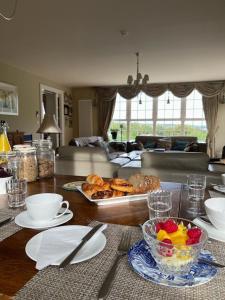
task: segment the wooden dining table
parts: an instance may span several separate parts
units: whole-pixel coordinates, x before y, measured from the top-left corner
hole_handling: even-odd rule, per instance
[[[40,193],[57,193],[63,195],[64,200],[68,200],[70,207],[74,214],[73,218],[69,222],[63,225],[86,225],[95,220],[102,222],[126,225],[137,226],[144,223],[148,218],[149,214],[147,204],[145,200],[136,201],[100,206],[90,202],[84,195],[77,191],[73,191],[65,190],[62,186],[66,183],[85,179],[82,177],[56,175],[52,178],[44,179],[34,182],[28,183],[28,195]],[[24,284],[36,274],[35,263],[26,255],[25,250],[26,243],[35,235],[40,231],[24,228],[0,242],[0,293],[12,296],[25,285]],[[172,195],[173,206],[171,215],[176,216],[185,217],[190,219],[191,217],[187,215],[187,209],[186,192],[183,184],[171,183],[162,183],[163,189],[167,189],[173,191]]]

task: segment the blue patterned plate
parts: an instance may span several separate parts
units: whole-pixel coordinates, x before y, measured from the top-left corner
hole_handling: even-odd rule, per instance
[[[151,255],[147,244],[143,239],[133,245],[130,249],[128,253],[128,260],[135,272],[145,279],[153,282],[157,284],[169,286],[180,287],[190,287],[203,284],[209,281],[216,275],[217,271],[216,267],[204,264],[197,263],[193,265],[189,273],[185,275],[180,276],[168,275],[161,273],[158,268],[155,261]],[[213,260],[213,256],[210,252],[206,250],[202,250],[200,256],[201,257],[209,260]]]

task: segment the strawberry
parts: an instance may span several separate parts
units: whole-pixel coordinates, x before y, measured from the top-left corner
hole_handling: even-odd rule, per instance
[[[160,229],[163,229],[164,223],[162,222],[158,222],[157,224],[156,222],[155,229],[156,233],[158,233]]]
[[[193,238],[188,238],[186,242],[186,245],[191,245],[195,244],[199,242],[199,239]]]
[[[164,222],[163,227],[164,230],[168,233],[172,233],[177,231],[178,230],[178,226],[172,219],[168,219],[168,220]]]
[[[202,232],[201,233],[201,229],[196,227],[197,228],[192,228],[187,231],[187,234],[189,238],[195,239],[199,240],[200,237]]]
[[[173,254],[173,249],[172,251],[173,247],[172,242],[171,240],[166,238],[165,240],[164,238],[160,244],[159,250],[158,250],[160,255],[168,257],[171,257]]]
[[[173,248],[172,243],[173,242],[169,239],[166,238],[161,241],[164,243],[169,245],[167,246],[168,245],[163,245],[163,246],[168,248],[171,249]]]

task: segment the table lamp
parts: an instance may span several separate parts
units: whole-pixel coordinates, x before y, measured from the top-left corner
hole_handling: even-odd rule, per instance
[[[50,138],[50,133],[61,133],[61,129],[58,126],[56,121],[55,116],[54,114],[46,114],[45,113],[44,118],[38,130],[37,129],[37,133],[45,133],[49,136],[46,138]]]

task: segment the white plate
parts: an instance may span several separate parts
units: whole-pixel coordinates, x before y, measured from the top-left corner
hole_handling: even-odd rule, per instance
[[[117,204],[126,202],[135,201],[146,200],[147,198],[147,194],[143,194],[129,195],[121,197],[115,197],[104,199],[93,199],[89,197],[82,191],[81,187],[77,187],[77,190],[81,192],[89,201],[94,203],[98,205],[102,205]]]
[[[44,229],[53,227],[58,226],[67,222],[73,217],[73,212],[69,210],[67,211],[71,214],[65,215],[63,215],[60,217],[52,220],[47,223],[43,224],[36,224],[29,216],[26,211],[21,212],[19,215],[17,215],[15,219],[15,223],[20,226],[25,228],[36,229]]]
[[[84,261],[89,259],[95,256],[101,252],[104,248],[106,244],[106,238],[104,234],[103,233],[99,233],[96,237],[94,237],[87,242],[77,254],[71,262],[71,264],[72,264]],[[50,229],[48,230],[57,233],[55,232],[69,231],[73,230],[74,232],[74,241],[78,241],[76,242],[79,243],[84,235],[87,234],[91,227],[87,226],[73,225],[69,225],[67,226],[63,226],[55,228]],[[45,232],[40,232],[32,238],[30,239],[26,245],[25,250],[26,253],[32,260],[37,261],[37,257],[39,249],[41,244],[42,236]],[[60,264],[59,260],[55,265],[59,265]]]
[[[225,185],[216,185],[212,187],[217,191],[224,193],[225,193]]]
[[[62,187],[66,190],[73,191],[77,190],[77,186],[81,187],[79,186],[83,185],[81,184],[86,182],[85,181],[73,181],[75,182],[70,182],[63,185]]]

